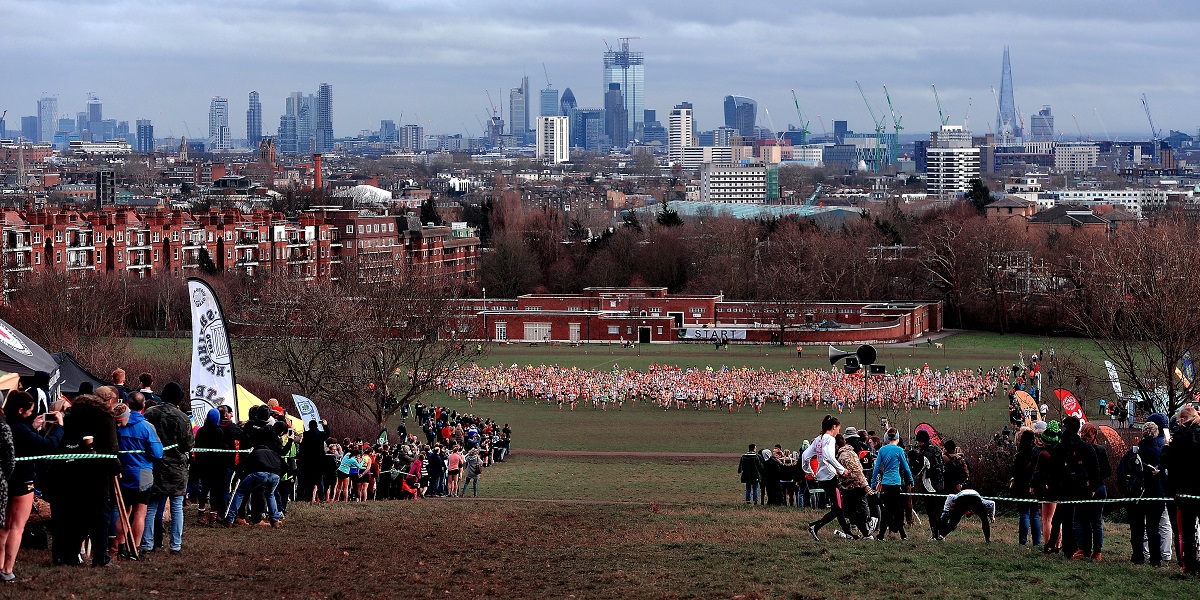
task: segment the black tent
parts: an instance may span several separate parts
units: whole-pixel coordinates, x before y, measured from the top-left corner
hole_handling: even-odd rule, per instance
[[[59,365],[55,358],[37,344],[3,320],[0,320],[0,370],[16,373],[24,378],[41,371],[49,374],[49,398],[57,398],[60,381]]]
[[[87,371],[70,353],[60,352],[53,355],[59,366],[60,370],[59,378],[60,384],[60,392],[70,398],[79,393],[79,387],[81,383],[88,382],[92,384],[93,389],[109,384]]]

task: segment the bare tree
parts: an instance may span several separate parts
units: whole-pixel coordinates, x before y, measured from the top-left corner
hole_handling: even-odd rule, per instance
[[[1194,222],[1177,221],[1129,230],[1096,247],[1082,265],[1080,279],[1082,286],[1079,302],[1067,302],[1067,308],[1077,328],[1090,338],[1113,365],[1123,381],[1132,386],[1147,409],[1152,399],[1161,399],[1172,414],[1191,399],[1191,394],[1177,378],[1175,371],[1186,351],[1195,352],[1200,335],[1200,313],[1195,306],[1195,299],[1200,296],[1200,278],[1195,277],[1195,270],[1200,263],[1200,247],[1196,243],[1200,230]]]

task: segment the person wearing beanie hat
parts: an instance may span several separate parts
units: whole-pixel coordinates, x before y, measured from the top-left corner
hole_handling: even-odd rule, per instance
[[[930,442],[929,432],[923,429],[916,432],[915,438],[918,443],[918,452],[919,460],[914,461],[915,471],[914,478],[917,482],[918,491],[922,493],[935,494],[941,494],[946,493],[945,482],[945,460],[942,448]],[[930,540],[935,541],[943,538],[940,530],[943,505],[937,498],[925,497],[923,501],[931,534]]]
[[[1044,422],[1038,421],[1045,426],[1038,436],[1037,443],[1039,449],[1035,469],[1031,478],[1035,496],[1042,501],[1040,506],[1043,547],[1043,554],[1050,554],[1060,551],[1059,541],[1051,536],[1053,519],[1057,506],[1055,499],[1056,475],[1052,466],[1051,452],[1058,443],[1059,439],[1059,423],[1055,421]]]
[[[1081,422],[1078,417],[1068,416],[1062,422],[1059,443],[1050,452],[1055,472],[1055,480],[1059,489],[1054,499],[1067,501],[1092,499],[1100,483],[1096,452],[1079,437]],[[1078,505],[1068,503],[1057,506],[1052,522],[1051,539],[1055,538],[1057,532],[1061,531],[1061,546],[1064,556],[1071,558],[1083,558],[1076,555],[1079,548],[1077,532],[1081,529],[1082,523],[1078,523],[1076,517]]]
[[[1166,472],[1170,487],[1176,495],[1175,499],[1183,542],[1180,555],[1184,573],[1193,576],[1200,575],[1200,558],[1197,546],[1197,521],[1200,516],[1200,501],[1194,498],[1200,495],[1200,412],[1189,402],[1179,413],[1177,419],[1179,426],[1163,457],[1162,467]]]
[[[169,504],[171,514],[169,550],[173,555],[182,552],[183,516],[183,505],[188,483],[190,455],[195,441],[191,420],[182,407],[186,406],[183,389],[177,382],[170,382],[163,388],[161,396],[163,403],[146,410],[146,421],[154,426],[164,447],[163,458],[154,464],[154,481],[147,510],[146,525],[140,547],[142,551],[153,551],[163,547],[164,537],[163,515]]]

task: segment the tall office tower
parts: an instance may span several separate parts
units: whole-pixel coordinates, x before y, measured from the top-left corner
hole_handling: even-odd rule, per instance
[[[574,94],[570,88],[566,88],[563,93],[560,100],[560,116],[569,116],[572,109],[576,108],[577,104]]]
[[[140,119],[136,121],[136,151],[139,153],[149,154],[154,152],[155,147],[154,142],[154,132],[152,122],[147,119]]]
[[[277,145],[278,152],[286,154],[297,154],[297,116],[285,114],[280,117],[280,123],[277,131],[278,147]]]
[[[64,117],[60,117],[57,124],[56,133],[65,133],[69,134],[75,132],[75,127],[76,123],[74,119]]]
[[[752,99],[742,96],[729,95],[724,98],[724,115],[725,127],[736,128],[742,137],[755,137],[757,103]]]
[[[997,124],[996,128],[998,141],[1001,145],[1009,145],[1015,143],[1016,138],[1021,138],[1023,133],[1020,127],[1016,110],[1012,79],[1009,48],[1005,46],[1003,55],[1002,76],[999,94],[999,112],[997,116]]]
[[[399,140],[399,132],[395,123],[393,120],[381,120],[379,133],[380,141],[386,144],[396,144]]]
[[[655,142],[659,143],[661,147],[666,147],[668,143],[668,136],[666,128],[656,119],[656,111],[652,109],[646,109],[644,112],[644,124],[642,142],[648,144]]]
[[[558,90],[549,87],[540,91],[540,116],[544,117],[549,116],[560,116],[561,109],[559,101]]]
[[[833,121],[834,131],[834,144],[844,144],[845,142],[846,136],[849,131],[847,121]]]
[[[208,151],[213,152],[223,152],[231,149],[231,142],[229,132],[229,120],[228,99],[223,97],[213,97],[210,102],[210,107],[208,123]]]
[[[569,118],[562,116],[542,116],[537,120],[536,135],[536,158],[547,164],[558,164],[569,162],[570,158],[569,145]]]
[[[521,87],[511,88],[509,101],[510,117],[509,122],[511,135],[515,144],[524,144],[528,129],[529,102],[528,89],[528,77],[523,77]]]
[[[611,148],[611,142],[609,137],[605,132],[605,110],[598,108],[581,108],[577,107],[570,110],[568,126],[570,145],[574,147],[579,147],[591,152],[605,153]]]
[[[38,110],[38,141],[43,142],[52,142],[57,129],[58,111],[57,97],[45,97],[38,100],[37,104]]]
[[[315,119],[317,111],[317,98],[312,95],[305,95],[301,92],[294,92],[287,98],[287,108],[285,115],[295,117],[295,140],[294,149],[291,153],[309,154],[316,151],[315,138]]]
[[[629,143],[628,117],[619,83],[612,83],[605,95],[605,132],[609,137],[612,146],[616,148],[625,148]]]
[[[253,148],[258,148],[262,139],[262,106],[260,100],[260,94],[256,91],[251,91],[249,97],[247,115],[247,139],[248,147]]]
[[[333,150],[334,142],[334,137],[332,123],[332,86],[327,83],[322,83],[319,87],[316,104],[315,129],[314,133],[316,148],[315,152],[329,152]]]
[[[668,159],[670,164],[683,164],[684,148],[692,145],[693,118],[692,103],[684,102],[675,106],[669,113],[668,126]]]
[[[644,56],[642,52],[633,52],[629,50],[629,38],[619,38],[619,45],[617,50],[609,49],[604,54],[604,92],[609,91],[611,83],[618,83],[623,96],[628,120],[628,128],[633,139],[641,139],[644,122]]]
[[[76,118],[75,133],[79,134],[81,137],[80,139],[86,140],[87,138],[83,137],[86,134],[89,124],[87,111],[82,111],[77,113]]]
[[[38,117],[35,115],[21,117],[21,137],[28,142],[36,142],[39,128],[38,125]]]
[[[1054,138],[1054,119],[1049,105],[1043,105],[1043,108],[1036,114],[1031,116],[1030,121],[1030,127],[1031,141],[1052,141]]]
[[[93,94],[89,94],[86,106],[87,120],[86,130],[90,133],[92,141],[103,141],[101,134],[103,115],[101,100]]]

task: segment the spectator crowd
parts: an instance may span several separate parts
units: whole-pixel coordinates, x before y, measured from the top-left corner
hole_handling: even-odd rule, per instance
[[[302,434],[288,426],[285,411],[274,399],[250,409],[248,421],[239,423],[227,405],[212,409],[193,420],[190,398],[176,382],[168,383],[155,393],[151,374],[141,374],[137,386],[127,386],[123,370],[114,371],[110,384],[94,389],[86,383],[76,397],[49,403],[46,376],[22,379],[22,389],[6,394],[0,432],[0,581],[15,581],[14,567],[36,496],[50,503],[50,551],[54,564],[108,566],[116,559],[145,560],[156,553],[182,554],[186,505],[196,506],[196,525],[231,527],[257,525],[281,527],[292,500],[320,503],[459,496],[478,493],[479,478],[488,466],[503,461],[510,448],[511,429],[484,418],[441,407],[415,405],[414,418],[419,435],[407,431],[408,406],[397,430],[399,442],[393,446],[384,432],[376,441],[333,437],[327,422],[310,421]]]

